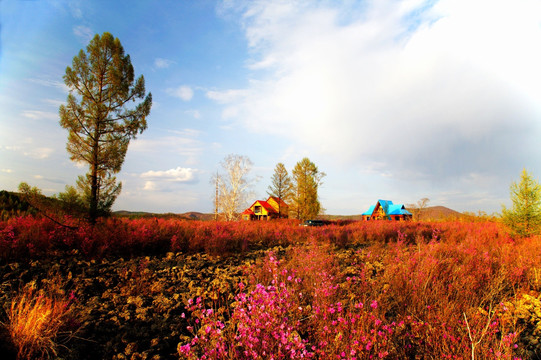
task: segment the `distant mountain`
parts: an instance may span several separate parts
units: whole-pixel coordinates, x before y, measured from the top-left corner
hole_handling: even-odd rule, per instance
[[[151,217],[166,218],[172,218],[190,220],[201,220],[205,221],[214,219],[214,214],[210,213],[193,212],[179,213],[178,214],[172,213],[160,213],[138,212],[126,211],[122,210],[113,212],[115,216],[134,218],[147,218]],[[420,215],[420,220],[443,220],[463,217],[464,215],[461,213],[443,206],[432,206],[424,209]],[[321,215],[316,218],[322,220],[347,221],[357,221],[362,220],[362,215]]]
[[[214,214],[209,214],[197,212],[190,212],[175,214],[177,213],[152,213],[148,212],[132,211],[121,210],[117,211],[114,211],[112,215],[120,217],[137,218],[155,218],[153,217],[162,218],[170,218],[190,220],[210,220],[214,219]]]
[[[199,212],[185,212],[187,213],[179,214],[183,217],[188,218],[194,220],[213,220],[214,218],[214,214],[203,213]]]
[[[325,214],[327,215],[319,215],[316,219],[333,221],[339,220],[356,221],[362,220],[362,215],[329,215]]]
[[[441,220],[457,218],[465,216],[461,213],[446,207],[442,206],[431,206],[433,207],[428,207],[423,210],[420,215],[420,220]]]
[[[441,220],[457,218],[464,216],[463,214],[459,212],[443,206],[432,206],[424,209],[420,215],[420,220]],[[328,220],[344,220],[355,221],[362,220],[362,215],[320,215],[317,219]]]

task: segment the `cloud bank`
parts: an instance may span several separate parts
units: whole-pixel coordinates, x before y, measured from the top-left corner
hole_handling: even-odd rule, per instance
[[[179,167],[163,171],[148,171],[141,174],[141,178],[148,179],[167,181],[180,182],[184,183],[193,182],[197,180],[195,175],[197,170],[190,168],[186,168]]]
[[[207,97],[223,105],[223,117],[239,122],[252,131],[288,137],[312,149],[368,171],[415,180],[420,179],[434,182],[476,179],[515,170],[517,161],[541,155],[535,143],[540,134],[541,102],[541,46],[541,4],[536,1],[443,0],[438,2],[414,0],[399,1],[373,0],[356,5],[352,2],[341,2],[285,1],[227,2],[226,11],[239,13],[251,53],[247,63],[253,74],[248,88],[208,92]]]

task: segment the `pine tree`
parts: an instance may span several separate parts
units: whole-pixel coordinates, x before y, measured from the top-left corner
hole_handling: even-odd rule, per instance
[[[67,67],[63,80],[70,90],[67,100],[67,105],[60,107],[60,125],[69,131],[67,147],[71,160],[88,164],[90,170],[85,177],[79,177],[79,187],[85,195],[90,220],[93,224],[98,216],[107,213],[120,192],[121,184],[116,185],[115,174],[121,170],[130,140],[145,130],[147,126],[146,119],[150,112],[152,101],[150,92],[145,98],[145,82],[142,75],[135,81],[133,68],[129,55],[124,55],[124,50],[118,38],[114,38],[110,33],[104,32],[101,37],[97,34],[86,48],[86,52],[82,50],[73,59],[72,67]],[[128,105],[139,99],[145,99],[133,108]]]
[[[278,203],[279,217],[282,218],[282,212],[281,205],[282,201],[287,203],[290,199],[293,193],[293,185],[284,164],[282,163],[278,163],[275,168],[274,174],[271,178],[272,182],[267,191],[268,195],[278,198],[280,200]]]
[[[541,229],[541,185],[524,169],[521,175],[520,183],[513,182],[510,187],[510,195],[513,205],[511,209],[507,209],[504,205],[502,208],[502,220],[508,227],[513,235],[524,237],[539,234]]]
[[[297,218],[301,220],[304,220],[316,217],[321,212],[321,206],[318,195],[318,189],[321,184],[322,186],[322,178],[327,175],[323,172],[320,172],[315,164],[311,162],[307,157],[298,162],[292,172],[293,182],[293,210]]]

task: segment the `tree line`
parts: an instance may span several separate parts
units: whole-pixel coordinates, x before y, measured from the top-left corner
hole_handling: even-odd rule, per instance
[[[278,163],[275,168],[267,191],[268,195],[278,198],[279,216],[288,215],[297,219],[304,220],[316,217],[322,210],[318,192],[319,187],[323,184],[322,180],[325,175],[309,158],[305,157],[295,165],[290,175],[283,163]],[[217,173],[210,182],[215,184],[214,207],[216,216],[229,221],[238,219],[240,214],[248,205],[250,201],[254,201],[255,194],[251,189],[257,179],[249,176],[253,164],[247,156],[232,154],[225,157],[221,163],[222,173]],[[288,208],[289,214],[284,214],[281,205],[282,201],[289,205]]]

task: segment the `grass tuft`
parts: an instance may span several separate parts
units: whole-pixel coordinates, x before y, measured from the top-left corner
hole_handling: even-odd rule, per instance
[[[69,309],[69,303],[66,301],[42,295],[38,295],[32,289],[24,291],[13,299],[8,307],[7,312],[8,321],[5,326],[17,351],[17,359],[44,359],[57,356],[57,352],[60,345],[57,341],[59,333],[65,323]]]

